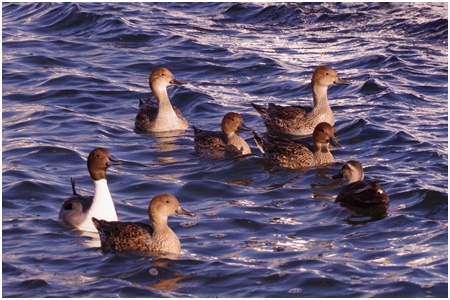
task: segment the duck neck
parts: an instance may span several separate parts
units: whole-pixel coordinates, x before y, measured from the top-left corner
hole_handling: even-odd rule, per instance
[[[93,181],[94,185],[94,194],[93,201],[91,209],[95,215],[96,219],[103,219],[109,221],[118,221],[117,214],[115,208],[108,186],[106,179],[101,179]]]
[[[352,183],[356,182],[361,181],[364,179],[364,175],[358,174],[353,174],[353,172],[349,178],[348,177],[348,182],[349,184]]]
[[[167,91],[166,87],[155,87],[153,91],[158,102],[158,110],[155,122],[164,127],[170,127],[171,122],[175,122],[173,120],[178,120],[178,117],[175,112],[171,104]]]
[[[168,218],[167,216],[163,216],[157,215],[159,216],[152,216],[151,221],[152,226],[154,230],[154,234],[159,235],[167,236],[171,236],[176,235],[168,225]]]
[[[169,110],[173,111],[168,94],[167,89],[166,87],[158,86],[152,86],[152,90],[158,102],[159,110],[167,111]]]
[[[317,165],[325,164],[329,163],[334,162],[334,158],[329,150],[329,149],[327,144],[315,143],[316,150],[314,153],[314,157]]]
[[[168,227],[167,222],[168,224],[168,217],[166,216],[157,215],[156,213],[150,215],[151,222],[153,227],[155,231],[159,231],[163,230]]]
[[[315,83],[312,83],[312,90],[314,107],[318,107],[323,106],[329,107],[329,105],[327,97],[327,91],[328,87],[326,86],[322,86]]]
[[[226,132],[228,131],[223,130],[223,132],[226,137],[226,138],[228,141],[234,138],[234,137],[238,137],[237,136],[236,132],[232,131],[230,132]]]

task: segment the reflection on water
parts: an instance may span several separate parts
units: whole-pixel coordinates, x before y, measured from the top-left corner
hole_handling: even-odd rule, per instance
[[[3,119],[2,204],[3,296],[8,297],[177,297],[347,297],[448,297],[448,3],[171,3],[6,3],[2,4],[3,70]],[[329,88],[328,95],[336,119],[335,130],[342,147],[332,150],[337,165],[301,170],[287,170],[269,165],[263,159],[250,135],[244,136],[254,154],[235,159],[203,160],[195,156],[192,127],[182,132],[135,134],[134,123],[139,99],[149,97],[148,76],[155,67],[166,66],[190,84],[169,91],[172,104],[180,109],[190,124],[207,129],[216,128],[227,111],[240,112],[248,126],[263,134],[267,129],[249,102],[311,106],[311,74],[317,66],[325,64],[334,67],[353,86]],[[70,177],[81,178],[80,188],[91,187],[84,160],[94,147],[104,147],[126,164],[108,173],[108,183],[121,221],[149,222],[145,212],[150,198],[159,193],[173,193],[198,216],[193,220],[168,220],[183,245],[180,257],[163,258],[131,254],[102,254],[98,235],[71,230],[56,219],[63,199],[70,194]],[[333,202],[344,184],[330,179],[345,161],[358,160],[368,169],[367,176],[380,181],[391,198],[389,210],[379,216],[353,211]]]

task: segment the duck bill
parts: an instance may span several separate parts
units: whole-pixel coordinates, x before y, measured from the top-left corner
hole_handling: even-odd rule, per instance
[[[188,83],[179,80],[175,78],[173,78],[170,82],[170,84],[174,84],[181,85],[187,84]]]
[[[252,131],[253,130],[249,127],[248,127],[243,123],[237,128],[240,130],[248,131]]]
[[[192,212],[188,210],[183,208],[184,207],[179,206],[177,210],[176,209],[176,214],[179,215],[186,215],[191,217],[195,217],[196,216],[195,213]]]
[[[343,174],[341,172],[335,175],[331,176],[332,179],[336,179],[343,178]]]
[[[123,161],[118,160],[114,158],[111,156],[110,156],[107,161],[107,166],[110,167],[108,166],[118,165],[122,165],[123,163]]]
[[[352,84],[348,81],[343,80],[338,77],[337,77],[335,81],[334,80],[334,84],[343,85],[350,85]]]
[[[331,138],[329,140],[330,144],[336,147],[340,147],[341,145],[335,140],[337,139]]]

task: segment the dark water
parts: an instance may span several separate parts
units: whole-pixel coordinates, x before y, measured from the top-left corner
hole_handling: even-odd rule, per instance
[[[3,135],[2,202],[3,297],[428,297],[448,297],[448,16],[447,3],[343,3],[312,4],[212,3],[76,4],[60,3],[2,4],[3,35],[2,130]],[[336,134],[342,147],[333,151],[337,165],[303,172],[272,168],[263,162],[249,133],[243,132],[254,154],[244,158],[210,162],[195,158],[192,129],[178,135],[140,135],[132,131],[139,98],[149,97],[148,75],[156,66],[165,66],[188,85],[169,88],[170,96],[192,125],[207,129],[218,129],[222,116],[229,111],[241,112],[247,125],[262,133],[266,130],[259,116],[251,107],[249,102],[289,104],[311,104],[310,77],[320,63],[334,67],[342,78],[351,81],[353,86],[334,86],[329,89],[330,102],[336,118]],[[121,221],[146,221],[147,202],[158,193],[174,193],[185,207],[197,213],[196,219],[172,217],[169,222],[184,246],[179,261],[141,256],[101,254],[97,237],[65,228],[56,218],[63,199],[71,194],[70,177],[76,177],[79,193],[92,194],[92,184],[85,167],[86,156],[94,147],[104,147],[127,164],[109,169],[109,184]],[[387,217],[377,220],[358,215],[333,203],[342,183],[329,180],[349,158],[362,161],[368,179],[378,179],[392,198]]]

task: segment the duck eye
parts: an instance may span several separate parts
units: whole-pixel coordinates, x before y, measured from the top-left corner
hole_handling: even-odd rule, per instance
[[[166,203],[169,204],[170,202],[170,200],[166,200]]]

